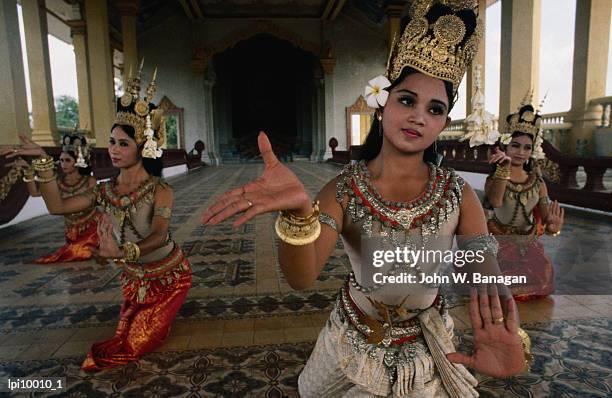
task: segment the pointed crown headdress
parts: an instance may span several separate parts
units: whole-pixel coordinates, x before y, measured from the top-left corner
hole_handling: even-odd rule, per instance
[[[63,135],[61,141],[62,146],[61,147],[62,152],[71,152],[76,155],[76,159],[75,166],[81,168],[85,168],[90,167],[90,157],[91,149],[83,135],[77,132],[77,129],[75,128],[74,132]]]
[[[527,134],[531,136],[534,144],[533,146],[532,157],[537,159],[543,157],[543,152],[541,147],[543,139],[543,134],[542,129],[543,119],[540,113],[546,99],[546,94],[536,110],[533,104],[533,89],[530,89],[523,99],[519,108],[516,112],[508,115],[506,119],[507,125],[505,130],[501,137],[502,144],[507,144],[511,141],[512,135],[516,132]]]
[[[478,8],[478,0],[414,0],[409,9],[410,20],[404,29],[400,38],[395,40],[388,60],[386,77],[392,82],[398,78],[405,67],[410,67],[425,74],[451,83],[455,95],[466,71],[478,49],[478,45],[482,36],[482,26],[477,16]]]
[[[159,108],[152,102],[156,89],[156,85],[155,81],[156,77],[157,69],[155,69],[151,80],[147,87],[143,98],[140,97],[140,89],[142,73],[143,59],[135,76],[131,78],[131,70],[127,82],[124,93],[117,101],[115,124],[131,126],[135,131],[135,140],[138,146],[144,143],[142,150],[142,157],[156,159],[162,156],[162,147],[166,138],[165,124],[163,114],[163,110]]]

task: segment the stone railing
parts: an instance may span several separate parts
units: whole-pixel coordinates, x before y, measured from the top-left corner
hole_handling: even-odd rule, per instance
[[[550,197],[562,203],[588,208],[606,211],[612,211],[612,192],[604,186],[603,179],[604,175],[608,169],[612,169],[612,157],[599,157],[585,158],[565,155],[552,146],[548,141],[544,141],[543,148],[547,158],[541,162],[540,166],[546,181]],[[444,155],[443,165],[462,171],[486,174],[493,172],[494,168],[487,161],[494,147],[486,145],[470,148],[468,141],[460,142],[456,140],[443,140],[438,142],[438,152]],[[335,161],[339,163],[347,163],[355,159],[354,154],[359,154],[360,146],[355,146],[349,151],[341,151],[343,156],[338,156]],[[579,167],[583,168],[586,174],[586,182],[583,187],[579,187],[576,177]]]
[[[601,116],[601,121],[598,127],[601,128],[612,128],[612,96],[607,96],[609,97],[604,97],[595,99],[590,102],[591,106],[601,105],[603,109],[602,118]]]
[[[605,187],[603,181],[604,175],[608,169],[612,168],[612,157],[595,157],[587,158],[570,156],[563,154],[547,141],[543,141],[543,149],[547,158],[540,164],[547,183],[549,194],[551,198],[560,202],[577,206],[606,211],[612,211],[612,192]],[[492,150],[493,146],[482,146],[470,148],[468,142],[448,141],[443,141],[438,144],[438,151],[444,154],[444,164],[457,170],[478,173],[489,173],[493,171],[493,167],[486,162]],[[579,167],[583,168],[586,174],[586,183],[582,188],[577,184],[576,175]]]
[[[4,156],[0,156],[0,186],[1,190],[0,195],[0,225],[11,221],[21,210],[25,204],[29,196],[26,185],[22,180],[20,176],[16,180],[11,174],[11,168],[4,167],[6,163],[12,162],[12,160],[7,160]],[[166,149],[162,159],[164,168],[180,165],[187,165],[188,170],[202,166],[201,157],[205,145],[199,140],[189,155],[182,149]],[[91,159],[93,174],[98,180],[112,177],[117,175],[119,169],[113,168],[107,149],[103,148],[93,148],[91,154]],[[45,151],[54,158],[58,159],[61,152],[61,147],[44,147]]]

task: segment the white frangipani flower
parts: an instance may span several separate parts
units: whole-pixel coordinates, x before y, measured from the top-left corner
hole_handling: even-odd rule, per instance
[[[508,145],[510,142],[512,138],[512,135],[507,133],[501,135],[500,142],[504,145]]]
[[[368,82],[368,84],[365,89],[365,93],[364,95],[367,103],[369,107],[373,108],[377,108],[382,107],[386,104],[389,94],[389,92],[385,90],[387,87],[391,86],[391,82],[383,75],[379,75]]]

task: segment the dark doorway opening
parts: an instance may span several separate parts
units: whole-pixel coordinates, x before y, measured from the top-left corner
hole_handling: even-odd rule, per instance
[[[213,61],[217,77],[217,83],[214,90],[216,120],[220,120],[220,150],[223,158],[253,159],[258,155],[257,137],[259,131],[265,131],[272,143],[273,148],[279,157],[290,158],[298,154],[308,156],[312,150],[311,119],[313,90],[312,90],[314,55],[295,46],[291,43],[268,34],[257,34],[249,39],[239,42],[232,48],[215,56]]]

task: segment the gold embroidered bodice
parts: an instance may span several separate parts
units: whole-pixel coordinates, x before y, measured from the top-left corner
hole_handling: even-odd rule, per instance
[[[77,195],[86,193],[89,189],[89,176],[81,176],[81,179],[76,184],[70,185],[65,182],[65,176],[58,180],[58,186],[60,191],[60,195],[62,199],[68,198]],[[65,219],[65,223],[67,227],[75,225],[83,225],[90,221],[96,210],[94,205],[84,210],[64,215]]]
[[[363,284],[364,272],[362,261],[371,261],[362,257],[362,238],[373,238],[381,241],[384,250],[391,250],[399,246],[407,246],[413,249],[448,250],[452,247],[454,234],[458,224],[460,207],[464,182],[453,170],[429,164],[430,176],[426,190],[417,198],[409,202],[393,202],[385,200],[371,183],[369,171],[365,163],[362,162],[345,167],[337,181],[336,199],[341,204],[348,198],[344,214],[341,237],[350,262],[356,284],[350,286],[350,294],[361,309],[371,315],[377,312],[367,297],[388,304],[401,304],[406,308],[420,309],[430,307],[438,293],[438,288],[428,288],[418,284],[390,285],[381,285],[369,293],[366,289],[358,289],[355,285]],[[390,267],[379,268],[375,271],[390,275],[411,271],[406,269]],[[423,273],[430,274],[436,271],[439,264],[419,264]],[[408,294],[412,295],[406,300]],[[414,289],[425,289],[420,291]]]
[[[165,184],[161,178],[151,176],[134,191],[124,195],[117,194],[115,187],[116,183],[115,178],[97,185],[94,190],[97,205],[101,206],[107,214],[111,216],[114,232],[119,243],[122,244],[127,241],[138,242],[152,233],[152,222],[154,210],[154,198],[156,186]],[[159,260],[166,257],[174,248],[174,243],[168,236],[165,244],[152,252],[140,257],[139,262],[144,263]]]
[[[542,179],[538,172],[535,170],[529,173],[527,181],[521,184],[515,183],[508,181],[504,194],[502,206],[493,209],[494,216],[499,223],[507,227],[515,228],[521,231],[528,231],[532,229],[535,224],[533,212],[539,201],[539,192]]]

